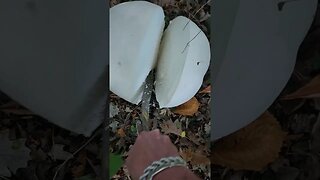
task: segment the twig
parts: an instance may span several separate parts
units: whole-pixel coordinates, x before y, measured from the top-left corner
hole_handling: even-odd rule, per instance
[[[209,0],[204,4],[195,12],[194,16],[199,12],[201,12],[199,11],[205,7],[203,6],[206,6],[209,2],[210,4],[211,0]]]
[[[98,133],[95,133],[92,137],[77,150],[64,161],[59,167],[56,171],[54,176],[53,179],[54,180],[56,180],[56,178],[59,172],[66,163],[71,159],[79,152],[84,148],[95,138]]]
[[[194,14],[189,14],[189,20],[185,26],[184,26],[183,30],[185,30],[186,26],[190,23],[191,20],[190,19],[191,15],[195,18],[195,16],[199,11],[200,13],[200,10],[204,8],[207,4],[211,2],[211,0],[209,0],[199,8]]]

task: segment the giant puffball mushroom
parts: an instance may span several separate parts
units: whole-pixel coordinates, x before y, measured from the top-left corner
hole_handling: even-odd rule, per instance
[[[127,2],[116,5],[110,9],[110,90],[122,98],[132,103],[136,104],[141,101],[143,89],[143,85],[149,73],[154,67],[157,58],[159,46],[165,24],[164,17],[164,13],[161,7],[157,5],[144,1],[135,1],[133,2]]]
[[[189,100],[194,96],[201,86],[205,74],[208,69],[210,61],[210,49],[209,42],[206,36],[196,24],[185,17],[179,16],[172,20],[166,30],[161,44],[161,48],[157,68],[155,91],[156,97],[160,107],[172,107],[177,106]]]
[[[215,14],[213,24],[213,33],[215,38],[213,51],[214,59],[212,77],[214,81],[214,107],[212,113],[212,128],[211,139],[214,140],[227,135],[247,125],[261,115],[273,102],[282,90],[289,79],[294,67],[298,49],[308,31],[313,20],[317,5],[317,0],[282,1],[263,1],[249,0],[245,1],[237,0],[233,3],[229,3],[226,1],[216,1],[214,10]]]
[[[179,105],[187,101],[194,96],[201,86],[204,76],[208,68],[210,60],[210,49],[208,40],[199,27],[188,18],[180,16],[171,21],[163,36],[161,43],[160,42],[163,33],[164,25],[164,13],[160,6],[144,1],[135,1],[120,4],[115,6],[110,9],[110,90],[122,98],[132,103],[138,104],[141,100],[145,80],[151,70],[157,65],[155,94],[160,107],[171,107]]]

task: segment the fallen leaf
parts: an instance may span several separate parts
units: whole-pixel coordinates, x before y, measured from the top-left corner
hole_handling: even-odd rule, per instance
[[[83,151],[80,151],[75,163],[71,169],[71,170],[73,177],[78,178],[83,176],[85,172],[87,161],[87,154],[86,150],[81,150]]]
[[[124,138],[120,138],[116,143],[116,144],[117,149],[121,149],[119,150],[124,149],[128,146],[127,145],[126,142]]]
[[[110,3],[110,8],[120,3],[119,0],[110,0],[109,5]]]
[[[124,128],[120,128],[117,130],[117,134],[121,137],[122,137],[122,138],[126,136],[126,134],[124,130],[122,129]]]
[[[186,161],[191,163],[193,165],[208,165],[210,164],[210,160],[207,156],[200,152],[195,152],[189,149],[183,150],[181,150],[181,148],[179,153],[182,158]]]
[[[121,155],[113,153],[109,153],[109,172],[110,176],[111,176],[115,175],[120,168],[123,164],[123,160]]]
[[[119,124],[120,123],[116,121],[112,121],[112,124],[111,122],[109,126],[111,129],[111,131],[115,133],[117,130]]]
[[[30,153],[30,158],[35,161],[44,161],[48,158],[47,153],[46,153],[40,148],[38,149],[32,149]]]
[[[162,7],[166,7],[170,5],[174,5],[176,1],[174,0],[153,0],[153,4],[154,3]]]
[[[161,128],[164,132],[164,134],[174,134],[180,136],[181,136],[182,130],[177,127],[174,122],[171,121],[173,120],[170,120],[166,121],[162,122],[164,123],[160,123],[160,126]]]
[[[210,159],[206,156],[202,154],[194,153],[191,161],[190,162],[193,166],[196,165],[209,165],[210,163]]]
[[[208,86],[199,92],[200,93],[211,93],[211,85]]]
[[[111,118],[117,115],[118,115],[119,111],[119,109],[114,103],[110,103],[109,106],[109,117]]]
[[[200,22],[206,21],[207,20],[211,17],[210,13],[206,12],[208,13],[206,13],[203,15],[201,17],[199,21]]]
[[[182,137],[186,137],[186,132],[184,131],[182,131],[180,135]]]
[[[64,160],[65,160],[73,156],[72,154],[64,150],[63,151],[64,145],[60,144],[54,144],[52,147],[51,152],[53,159]]]
[[[211,160],[213,164],[224,166],[232,169],[239,170],[254,170],[259,171],[271,162],[277,158],[284,140],[287,134],[281,130],[281,127],[274,117],[267,111],[256,120],[247,126],[234,133],[223,138],[219,140],[213,144]]]
[[[187,137],[187,139],[194,143],[194,144],[199,145],[200,145],[201,140],[204,140],[202,138],[191,132],[188,132]]]
[[[319,75],[314,78],[307,84],[301,88],[294,92],[290,94],[283,97],[282,99],[287,100],[301,98],[320,98],[320,75]]]
[[[26,140],[27,139],[17,139],[13,141],[10,141],[8,137],[9,135],[9,130],[4,130],[6,131],[0,131],[0,154],[1,152],[0,161],[0,174],[4,176],[10,176],[11,174],[8,168],[13,172],[16,172],[17,169],[22,167],[26,167],[27,165],[28,160],[30,160],[30,155],[29,157],[30,150],[24,145]]]
[[[211,131],[211,121],[208,122],[208,123],[204,125],[204,128],[206,135],[210,135]]]
[[[184,151],[180,149],[179,153],[182,158],[186,161],[189,162],[187,161],[191,161],[192,157],[192,151],[187,149],[188,150],[184,150]]]
[[[200,104],[196,98],[194,97],[190,99],[190,100],[183,104],[174,108],[173,112],[177,114],[188,116],[192,116],[197,112],[200,105]]]

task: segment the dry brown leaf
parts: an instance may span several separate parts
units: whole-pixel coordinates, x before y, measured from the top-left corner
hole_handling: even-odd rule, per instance
[[[286,100],[302,98],[320,98],[320,75],[319,75],[314,78],[307,84],[301,88],[294,92],[290,94],[283,97],[282,99]]]
[[[180,150],[179,155],[180,153],[180,155],[185,161],[189,162],[189,160],[192,165],[209,165],[210,163],[210,159],[205,155],[200,152],[195,152],[189,149],[186,150]]]
[[[125,130],[124,132],[123,128],[119,128],[117,131],[118,136],[123,137],[127,136],[126,135]]]
[[[153,0],[153,4],[154,3],[162,7],[166,7],[172,5],[173,5],[177,2],[174,0]]]
[[[120,3],[120,1],[118,0],[110,0],[109,2],[110,8]]]
[[[78,178],[84,175],[86,167],[87,161],[87,154],[86,150],[81,150],[79,154],[76,160],[76,161],[72,167],[71,170],[73,177]]]
[[[271,162],[272,162],[277,158],[284,140],[287,134],[281,130],[281,127],[274,117],[267,111],[256,120],[244,128],[215,142],[213,146],[211,159],[213,164],[224,166],[237,170],[254,170],[259,171]]]
[[[183,104],[174,108],[173,112],[177,114],[178,114],[186,116],[192,116],[197,112],[200,105],[200,104],[196,98],[194,97],[190,99],[190,100]]]
[[[208,13],[204,13],[206,14],[200,16],[200,18],[199,22],[202,22],[207,20],[211,17],[210,13],[206,12]]]
[[[211,85],[208,86],[198,93],[211,93]]]
[[[164,134],[175,134],[179,136],[181,135],[182,131],[182,130],[177,127],[172,120],[167,120],[169,121],[166,121],[160,124],[161,129],[164,131]]]
[[[191,132],[188,132],[186,137],[188,137],[186,138],[195,144],[198,145],[200,145],[200,141],[203,139],[190,131]]]
[[[182,158],[186,161],[189,162],[187,161],[191,161],[192,157],[192,151],[188,149],[186,150],[182,150],[180,149],[179,153]]]

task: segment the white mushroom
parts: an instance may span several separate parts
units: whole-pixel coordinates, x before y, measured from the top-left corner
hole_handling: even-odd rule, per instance
[[[141,100],[143,89],[143,84],[148,74],[154,67],[157,58],[159,46],[165,24],[164,17],[164,13],[161,7],[157,5],[144,1],[136,1],[132,2],[126,2],[115,6],[110,9],[110,86],[110,90],[122,98],[132,103],[138,104]]]
[[[157,66],[156,83],[155,91],[157,100],[159,103],[160,107],[172,107],[177,106],[191,99],[197,92],[201,86],[205,74],[208,69],[210,61],[210,47],[209,42],[206,36],[197,25],[187,18],[182,16],[179,16],[172,20],[165,32],[161,45],[161,49]]]

